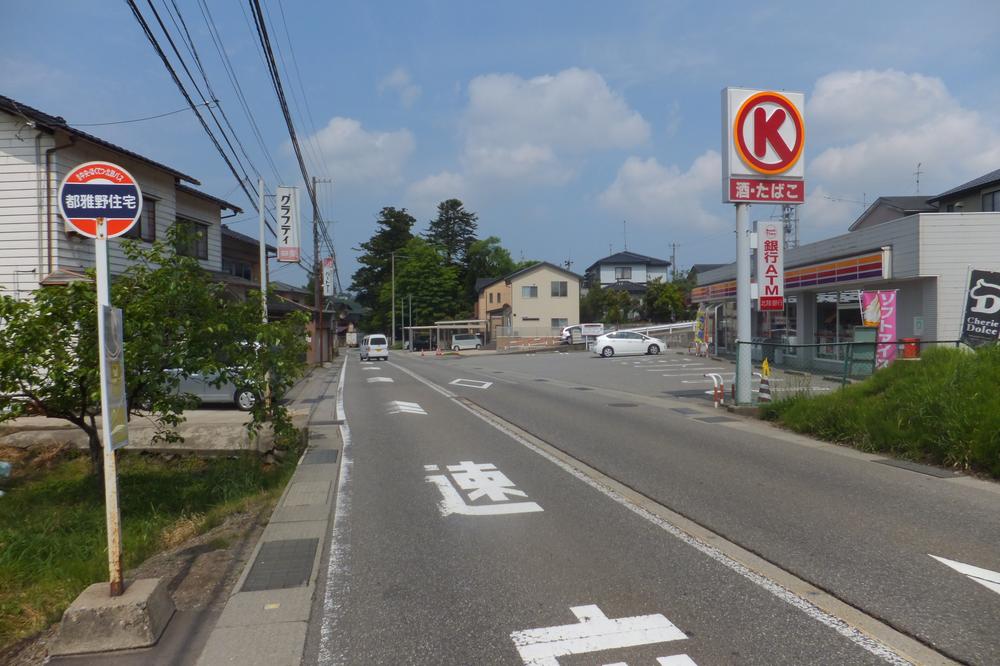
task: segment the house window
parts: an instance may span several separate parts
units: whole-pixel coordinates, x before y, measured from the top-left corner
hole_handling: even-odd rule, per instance
[[[156,201],[147,197],[143,197],[142,210],[140,218],[123,236],[128,238],[150,242],[154,241],[156,236]]]
[[[489,303],[492,304],[494,300],[493,294],[491,291],[489,294]]]
[[[946,208],[946,212],[950,213],[955,211],[955,205],[953,204],[947,204]]]
[[[551,297],[566,297],[568,294],[568,285],[567,281],[551,281]]]
[[[615,277],[616,281],[631,280],[632,278],[632,268],[627,266],[625,267],[615,267]]]
[[[551,327],[554,329],[562,329],[568,325],[568,319],[564,318],[551,318]]]
[[[501,296],[501,292],[497,292],[496,297],[496,303],[498,304],[502,302]]]
[[[1000,212],[1000,190],[988,193],[982,195],[982,212]]]
[[[252,268],[251,263],[239,261],[223,260],[222,265],[222,271],[231,275],[249,280],[253,280],[252,273]]]
[[[522,286],[521,292],[522,294],[522,298],[538,298],[538,290],[537,286]]]
[[[199,259],[208,259],[208,225],[191,220],[183,219],[178,219],[177,223],[181,228],[184,236],[178,244],[176,250],[178,254],[193,257]]]

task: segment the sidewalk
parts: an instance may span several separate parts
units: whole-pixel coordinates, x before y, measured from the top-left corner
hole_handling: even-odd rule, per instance
[[[309,438],[308,447],[270,519],[252,556],[239,579],[197,662],[199,666],[226,664],[281,666],[297,666],[301,661],[314,599],[318,591],[319,567],[330,530],[341,465],[342,446],[338,408],[338,382],[344,361],[342,357],[330,367],[314,372],[297,403],[309,405],[308,416]]]

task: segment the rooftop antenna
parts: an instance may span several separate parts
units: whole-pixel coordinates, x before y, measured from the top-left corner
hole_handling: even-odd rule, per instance
[[[563,264],[567,270],[571,270],[572,264],[574,263],[571,259],[571,257],[568,257],[563,263]]]
[[[920,177],[923,172],[921,170],[922,162],[918,162],[916,170],[914,174],[916,179],[916,194],[919,194],[920,186]]]

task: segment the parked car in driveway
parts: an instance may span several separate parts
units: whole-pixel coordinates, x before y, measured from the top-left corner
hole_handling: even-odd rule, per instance
[[[660,354],[664,342],[656,338],[630,331],[617,331],[600,336],[595,340],[593,348],[594,353],[603,357],[610,357],[616,355],[645,354]]]
[[[455,334],[452,338],[452,351],[459,351],[465,349],[482,349],[482,341],[477,334]]]
[[[251,411],[258,398],[256,393],[252,390],[229,381],[224,381],[216,387],[220,377],[219,373],[208,374],[194,373],[185,377],[181,377],[177,392],[194,395],[205,404],[231,404],[243,411]],[[169,370],[167,372],[179,375],[179,371]]]

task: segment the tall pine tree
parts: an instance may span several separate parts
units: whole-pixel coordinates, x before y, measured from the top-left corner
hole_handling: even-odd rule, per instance
[[[392,252],[399,252],[414,237],[411,230],[416,221],[404,208],[385,207],[380,212],[376,221],[378,228],[370,240],[360,245],[364,253],[357,259],[361,266],[353,275],[351,288],[357,295],[357,301],[371,312],[369,326],[381,329],[388,320],[388,307],[384,308],[384,313],[380,305],[380,295],[382,288],[391,278],[390,256]]]
[[[457,199],[448,199],[438,204],[436,218],[430,221],[428,230],[425,236],[429,242],[440,247],[447,263],[460,268],[462,274],[466,273],[466,265],[468,250],[476,238],[478,216],[474,213],[465,210],[462,202]]]

